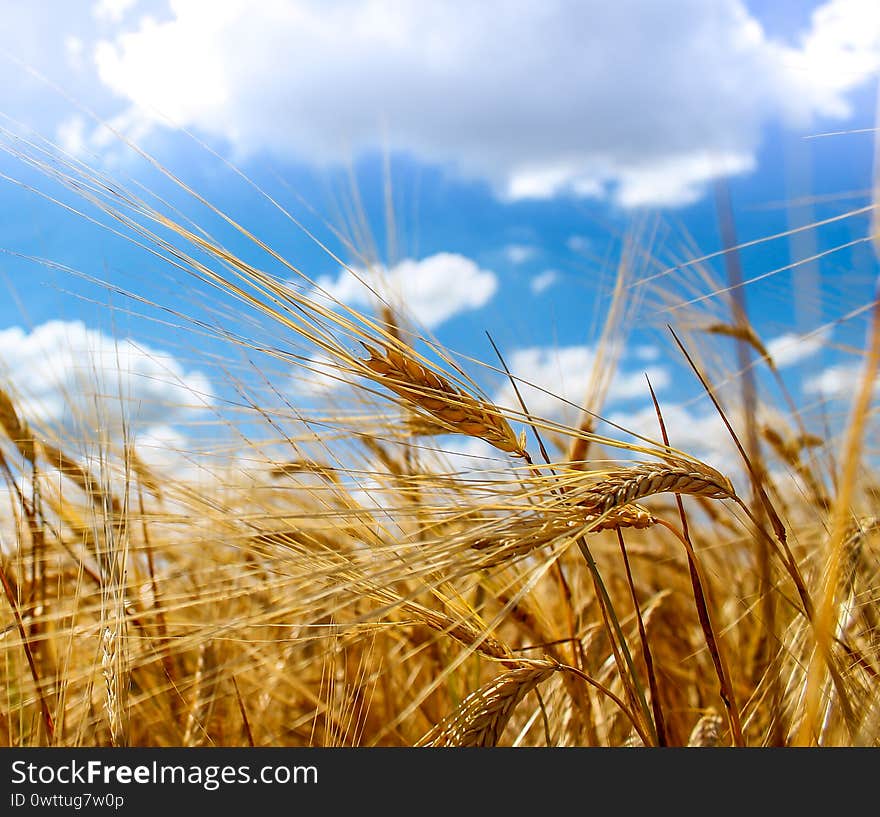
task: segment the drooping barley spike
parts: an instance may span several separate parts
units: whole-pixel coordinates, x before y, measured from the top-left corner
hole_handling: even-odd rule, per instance
[[[152,471],[137,453],[136,448],[132,443],[126,446],[125,453],[126,459],[132,470],[136,476],[141,486],[147,489],[152,495],[158,499],[162,499],[162,481],[160,477]]]
[[[590,486],[579,498],[580,504],[596,515],[600,516],[632,503],[637,500],[655,494],[668,492],[720,499],[731,498],[734,494],[733,486],[725,476],[703,464],[690,463],[682,467],[664,467],[652,464],[639,464],[629,468],[606,474],[602,480]]]
[[[333,467],[313,460],[305,459],[297,459],[273,464],[270,472],[271,476],[276,478],[284,476],[292,476],[305,473],[311,473],[327,481],[335,484],[339,484],[339,477]]]
[[[486,552],[479,562],[480,568],[490,568],[518,558],[567,536],[572,536],[582,531],[584,526],[583,519],[579,522],[570,516],[565,517],[557,515],[548,518],[538,517],[531,519],[514,518],[503,528],[491,534],[474,539],[470,545],[473,549]]]
[[[507,421],[496,407],[458,389],[442,377],[395,349],[387,347],[382,352],[371,346],[363,344],[370,355],[369,359],[363,362],[376,381],[413,405],[435,418],[455,432],[483,439],[500,450],[518,456],[524,456],[525,452],[520,441]]]
[[[594,532],[624,528],[646,529],[656,523],[656,519],[646,508],[634,503],[626,505],[602,517],[592,513],[586,514],[557,514],[547,517],[540,516],[532,519],[515,518],[501,530],[491,535],[480,537],[470,543],[471,548],[486,552],[486,556],[478,565],[482,568],[490,568],[526,555],[544,546],[558,541],[566,537],[574,537],[586,532]]]
[[[721,744],[721,730],[723,723],[722,717],[712,710],[701,717],[691,732],[687,745],[690,747],[701,747],[705,748],[714,747],[719,747]]]
[[[435,419],[426,417],[420,414],[410,413],[405,420],[405,426],[407,434],[414,437],[426,437],[435,436],[452,433],[455,430],[451,428],[447,424],[439,422]]]
[[[33,465],[36,457],[35,439],[28,426],[20,417],[11,398],[4,390],[0,389],[0,424],[7,436],[19,451],[24,459]]]
[[[121,507],[119,500],[104,490],[99,481],[88,469],[67,455],[60,449],[44,441],[40,445],[44,458],[50,465],[77,485],[89,498],[96,508],[111,512],[115,515],[120,513]]]
[[[615,510],[606,516],[600,516],[596,524],[590,527],[590,532],[596,532],[606,530],[616,530],[622,528],[631,528],[639,530],[644,530],[656,524],[657,519],[648,509],[636,503],[630,503]]]
[[[500,675],[467,696],[455,711],[433,728],[417,742],[416,746],[445,747],[485,747],[496,746],[518,703],[540,683],[548,678],[557,668],[556,664],[543,663],[511,670]]]
[[[706,327],[703,331],[712,334],[724,335],[730,337],[740,340],[752,346],[759,355],[769,361],[771,365],[775,365],[769,351],[750,325],[734,325],[721,323],[717,323]]]
[[[473,647],[477,652],[490,657],[502,660],[510,660],[513,655],[511,648],[464,621],[453,619],[447,616],[412,602],[407,602],[400,606],[403,611],[415,613],[422,622],[431,629],[445,634],[468,647]]]
[[[645,743],[635,730],[631,730],[628,736],[625,740],[622,745],[623,748],[645,748]]]

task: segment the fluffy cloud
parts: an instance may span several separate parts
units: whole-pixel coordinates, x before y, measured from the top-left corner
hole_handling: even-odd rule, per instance
[[[858,388],[863,376],[864,368],[861,363],[839,363],[824,369],[804,382],[803,388],[805,393],[819,396],[830,399],[852,399]],[[880,380],[875,385],[875,392],[880,391]]]
[[[808,88],[819,110],[835,116],[844,117],[851,115],[851,105],[844,96],[846,90],[874,75],[880,67],[880,6],[873,0],[830,0],[813,12],[811,29],[802,37],[801,48],[784,53],[790,67],[802,89]]]
[[[559,281],[559,273],[555,270],[548,268],[530,280],[530,288],[533,293],[540,294]]]
[[[408,3],[385,0],[322,2],[315,0],[170,0],[171,15],[161,21],[147,17],[97,44],[95,58],[100,77],[109,88],[147,110],[157,110],[178,123],[225,137],[241,152],[266,149],[315,161],[336,161],[385,142],[425,160],[454,166],[462,174],[489,179],[500,194],[509,198],[612,195],[623,206],[690,203],[700,195],[708,179],[752,169],[762,126],[772,118],[803,127],[819,116],[843,118],[851,113],[846,93],[869,78],[880,65],[880,5],[873,0],[830,0],[815,10],[809,26],[791,44],[771,39],[741,0],[621,0],[489,2]],[[101,2],[108,11],[128,4]]]
[[[290,377],[292,388],[295,393],[307,398],[326,398],[348,382],[339,368],[327,355],[318,354],[305,361],[300,365],[294,367]]]
[[[341,270],[336,278],[324,277],[317,280],[316,285],[330,297],[354,307],[362,308],[372,306],[377,300],[372,288],[391,303],[401,306],[421,324],[430,329],[438,326],[460,312],[479,308],[486,304],[494,294],[499,284],[493,272],[482,269],[472,260],[454,253],[439,253],[420,260],[405,260],[388,270],[380,273],[356,269],[357,277],[347,270]]]
[[[670,441],[670,445],[681,450],[705,452],[712,449],[727,451],[729,438],[720,415],[711,409],[699,414],[686,405],[662,403],[661,408]],[[654,405],[647,404],[633,413],[616,412],[608,418],[628,430],[658,442],[663,442]]]
[[[743,464],[719,414],[710,407],[697,410],[692,406],[661,401],[662,414],[669,438],[672,447],[698,457],[734,479],[740,473]],[[655,409],[652,404],[647,404],[632,412],[616,412],[607,417],[610,421],[661,446],[662,438]],[[610,430],[610,436],[625,439],[617,430]]]
[[[823,329],[804,335],[798,335],[794,333],[785,333],[770,340],[765,344],[768,352],[778,368],[783,368],[794,365],[819,353],[830,338],[831,334],[830,328]]]
[[[660,358],[660,349],[656,346],[648,344],[636,345],[632,350],[632,353],[636,359],[643,361],[654,361]]]
[[[577,345],[564,347],[529,347],[516,350],[509,356],[508,364],[513,374],[524,382],[517,384],[530,413],[543,417],[572,419],[577,410],[562,401],[566,400],[578,406],[582,405],[589,387],[596,354],[592,347]],[[670,380],[668,371],[659,365],[627,372],[618,369],[611,382],[606,398],[609,403],[636,398],[644,398],[648,393],[645,378],[646,370],[656,391],[667,386]],[[511,384],[506,384],[495,398],[500,405],[518,408],[519,404]]]
[[[9,382],[27,418],[70,428],[105,429],[112,435],[119,434],[124,419],[137,429],[165,425],[184,419],[193,409],[203,409],[212,403],[211,385],[204,374],[188,370],[173,356],[127,338],[116,339],[77,322],[55,321],[45,322],[28,333],[17,326],[0,331],[0,379]]]
[[[136,4],[137,0],[99,0],[92,6],[92,13],[96,20],[100,22],[119,22],[132,7]]]
[[[537,254],[537,248],[529,245],[517,244],[511,244],[504,247],[504,254],[508,261],[514,264],[522,264],[534,258]]]

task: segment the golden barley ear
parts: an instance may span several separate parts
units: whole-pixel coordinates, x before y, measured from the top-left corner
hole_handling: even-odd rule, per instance
[[[270,475],[275,478],[311,473],[330,483],[339,484],[339,477],[334,467],[323,463],[308,459],[295,459],[273,464],[270,470]]]
[[[587,532],[596,532],[623,528],[646,529],[657,523],[657,519],[649,510],[633,502],[600,516],[590,513],[584,513],[582,508],[573,509],[577,513],[558,511],[525,519],[515,518],[501,530],[489,536],[480,536],[470,542],[470,548],[486,553],[479,563],[480,568],[488,569],[524,556],[544,546],[553,544],[567,537],[572,538]]]
[[[89,498],[96,508],[109,510],[114,514],[119,514],[122,506],[116,497],[103,490],[100,482],[88,469],[66,454],[59,448],[45,441],[39,444],[44,460],[79,487]]]
[[[755,351],[769,362],[771,366],[775,365],[769,352],[764,344],[749,324],[743,325],[734,325],[723,323],[716,323],[706,327],[702,330],[711,334],[728,336],[746,343],[750,345]]]
[[[504,643],[471,625],[466,621],[454,619],[448,616],[429,609],[415,602],[405,601],[400,605],[400,609],[405,612],[414,614],[421,623],[435,631],[447,635],[466,647],[472,648],[477,652],[488,657],[507,662],[513,658],[513,650]]]
[[[694,727],[688,739],[688,747],[700,747],[704,748],[717,747],[721,746],[721,731],[723,724],[723,718],[713,710],[711,710],[703,715]]]
[[[101,635],[101,654],[100,662],[104,685],[105,698],[104,703],[110,735],[111,745],[118,747],[126,745],[125,728],[125,717],[122,690],[122,680],[119,674],[119,633],[117,628],[118,622],[112,627],[108,624],[104,626]]]
[[[540,683],[558,669],[554,664],[542,663],[511,670],[500,675],[467,696],[455,711],[433,728],[417,742],[416,746],[429,747],[487,747],[496,746],[518,703]]]
[[[33,465],[36,459],[36,441],[27,424],[20,417],[9,394],[0,388],[0,425],[9,439],[16,447],[24,459]]]
[[[595,525],[591,525],[590,532],[597,532],[605,530],[618,530],[622,528],[630,528],[643,531],[657,523],[657,517],[642,505],[635,503],[630,503],[617,508],[607,515],[600,516]]]
[[[157,499],[161,500],[163,495],[161,478],[156,474],[152,470],[141,458],[137,453],[135,445],[130,443],[125,446],[125,457],[127,463],[137,478],[140,485],[148,491]]]
[[[652,464],[641,464],[608,474],[600,481],[592,485],[579,497],[580,503],[590,512],[599,516],[611,513],[616,509],[627,506],[639,499],[655,494],[667,492],[719,499],[731,498],[734,494],[733,486],[727,478],[707,465],[694,463],[683,467],[662,467]]]
[[[369,371],[372,378],[418,409],[427,413],[454,432],[482,439],[502,451],[518,456],[525,456],[523,444],[496,406],[476,398],[457,388],[444,378],[397,350],[386,346],[382,352],[369,345],[363,344],[371,357],[362,363]]]

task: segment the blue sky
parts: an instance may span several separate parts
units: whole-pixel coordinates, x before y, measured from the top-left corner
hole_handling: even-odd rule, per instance
[[[749,241],[869,205],[874,133],[817,134],[874,128],[880,58],[880,9],[868,0],[753,2],[688,0],[602,2],[432,3],[205,0],[86,0],[68,3],[0,1],[6,31],[0,33],[0,110],[10,131],[29,128],[109,173],[150,186],[257,264],[270,263],[125,148],[89,112],[111,123],[341,299],[368,310],[372,303],[342,269],[199,142],[229,160],[356,266],[329,227],[341,227],[352,200],[352,176],[389,280],[402,289],[424,327],[453,349],[492,361],[485,330],[498,341],[515,373],[581,403],[616,264],[626,236],[636,227],[655,261],[632,270],[637,279],[681,259],[686,235],[693,257],[720,249],[712,185],[728,177],[739,241]],[[130,302],[105,287],[15,255],[40,256],[182,311],[198,312],[205,288],[180,281],[143,251],[8,180],[0,185],[0,355],[12,380],[51,419],[58,419],[58,391],[39,383],[67,384],[82,345],[111,357],[112,337],[130,339],[127,389],[143,404],[141,423],[159,436],[187,420],[181,387],[229,395],[229,384],[205,356],[229,354],[227,347],[129,313]],[[857,373],[865,316],[820,329],[871,299],[877,263],[865,242],[746,286],[750,314],[763,339],[775,344],[786,379],[803,404],[844,396]],[[686,295],[668,277],[671,311],[663,311],[654,287],[636,287],[643,299],[604,410],[637,426],[646,421],[643,373],[648,370],[686,443],[717,431],[691,400],[693,386],[671,349],[664,325],[687,314],[675,304],[712,292],[709,286]],[[742,252],[747,279],[866,236],[865,213]],[[3,151],[0,172],[73,204],[78,200]],[[391,178],[396,226],[393,247],[387,240],[383,183]],[[554,414],[563,409],[533,390],[532,410]],[[726,315],[722,298],[700,302],[721,320]],[[487,391],[507,400],[502,382],[486,381]],[[136,307],[149,318],[168,316],[154,307]],[[784,339],[812,332],[811,341],[785,344]],[[708,264],[723,280],[723,262],[717,257]]]

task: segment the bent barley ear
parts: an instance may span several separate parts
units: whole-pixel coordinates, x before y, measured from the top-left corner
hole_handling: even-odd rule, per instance
[[[710,711],[703,715],[694,727],[689,737],[687,747],[712,748],[721,746],[721,731],[723,724],[723,718],[714,711]]]
[[[34,437],[28,427],[27,423],[20,418],[11,398],[4,390],[0,389],[0,424],[7,436],[19,451],[23,458],[33,465],[36,459],[36,446]]]
[[[635,500],[656,494],[669,492],[718,499],[731,498],[734,494],[733,486],[726,477],[705,464],[690,463],[683,467],[663,467],[650,464],[641,464],[619,471],[606,474],[602,480],[590,486],[578,502],[596,515],[608,514],[618,507],[631,505]],[[645,519],[646,527],[650,524]]]
[[[456,709],[421,738],[416,745],[422,747],[485,747],[496,746],[518,703],[539,684],[556,671],[556,667],[551,664],[536,663],[530,666],[516,668],[500,675],[467,696]]]
[[[426,412],[448,427],[450,431],[482,439],[500,450],[515,456],[525,456],[524,438],[518,438],[500,410],[492,404],[478,399],[458,389],[444,378],[394,349],[387,347],[382,351],[363,343],[371,358],[361,363],[368,369],[370,377],[416,408]]]

